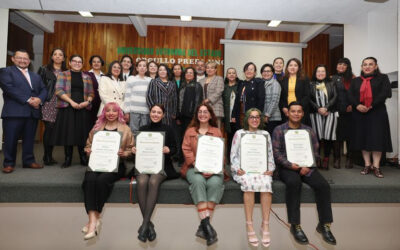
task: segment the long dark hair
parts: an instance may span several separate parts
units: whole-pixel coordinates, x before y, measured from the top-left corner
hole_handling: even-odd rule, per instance
[[[182,78],[184,78],[184,69],[182,65],[177,63],[175,63],[174,65],[173,63],[172,70],[172,78],[175,79],[175,76],[173,72],[175,66],[179,66],[181,69],[181,74],[180,76],[182,81]]]
[[[285,70],[285,76],[283,77],[288,78],[290,77],[289,71],[288,73],[288,68],[289,64],[293,61],[297,63],[298,67],[298,72],[296,73],[296,77],[299,79],[304,79],[305,77],[304,73],[302,69],[302,64],[300,60],[296,58],[293,58],[289,59],[286,65]]]
[[[167,77],[168,81],[170,81],[172,76],[172,74],[170,68],[165,64],[160,64],[159,66],[158,64],[157,77],[159,77],[158,71],[159,71],[161,67],[164,67],[166,69],[167,73]]]
[[[343,63],[347,65],[346,71],[343,73],[342,74],[345,81],[351,81],[353,77],[354,73],[353,75],[351,63],[349,59],[345,57],[338,60],[337,65],[341,63]],[[336,74],[338,75],[342,75],[338,73],[336,68]]]
[[[328,70],[326,66],[327,65],[321,64],[319,64],[314,68],[312,76],[312,81],[316,82],[317,81],[321,81],[317,79],[316,75],[318,68],[322,67],[324,68],[326,72],[326,76],[325,77],[322,81],[326,83],[327,82],[329,81],[329,77]]]
[[[158,63],[154,61],[150,61],[149,63],[148,61],[147,67],[148,69],[145,75],[149,77],[150,77],[150,73],[149,68],[150,68],[150,64],[155,64],[157,67],[156,78],[158,75],[158,69],[159,65]]]
[[[123,81],[123,72],[121,63],[117,60],[116,60],[112,62],[111,62],[108,68],[108,72],[107,73],[105,76],[110,77],[108,78],[112,79],[112,67],[116,64],[118,64],[119,65],[121,70],[120,71],[120,75],[119,73],[118,79],[121,81]]]
[[[218,127],[217,124],[217,118],[211,106],[210,105],[203,102],[203,103],[198,106],[197,107],[194,113],[192,120],[189,125],[188,128],[193,127],[195,127],[196,131],[198,132],[200,126],[200,122],[198,119],[198,115],[199,109],[203,106],[205,106],[210,114],[211,118],[209,121],[209,125],[213,127]]]
[[[121,68],[121,72],[123,72],[122,65],[121,65],[123,60],[126,58],[129,58],[131,62],[131,67],[129,69],[129,74],[132,74],[134,66],[134,62],[131,56],[130,56],[126,54],[122,56],[119,62],[120,62]]]
[[[47,69],[51,71],[54,71],[54,62],[52,58],[52,57],[56,50],[60,50],[63,54],[64,60],[61,65],[61,71],[66,71],[67,69],[66,62],[67,58],[63,49],[61,48],[55,48],[51,51],[50,56],[50,58],[48,64],[46,66]]]
[[[187,82],[185,76],[188,70],[192,70],[193,72],[194,77],[192,81],[191,82],[196,82],[197,80],[197,74],[196,70],[192,67],[191,66],[186,68],[185,69],[183,73],[183,77],[181,79],[182,82],[187,83],[191,83],[189,82]]]
[[[375,57],[369,56],[371,57],[367,57],[362,60],[362,64],[361,65],[363,64],[365,60],[373,60],[377,66],[377,59]],[[378,66],[376,67],[378,68],[374,71],[374,75],[380,75],[381,73]],[[362,70],[361,71],[360,75],[364,76],[365,75]]]

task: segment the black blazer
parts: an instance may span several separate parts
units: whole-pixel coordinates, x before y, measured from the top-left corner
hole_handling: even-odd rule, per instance
[[[385,104],[386,99],[391,97],[392,95],[390,83],[388,76],[385,74],[376,75],[370,82],[371,82],[372,95],[373,97],[372,107],[374,107]],[[348,95],[350,103],[354,110],[360,103],[360,88],[363,80],[359,77],[352,79],[349,91],[349,95]]]
[[[327,89],[328,99],[328,103],[325,107],[328,111],[332,112],[336,111],[337,96],[337,92],[336,87],[332,84],[334,83],[330,81],[325,83],[326,89]],[[321,108],[317,105],[316,96],[316,82],[311,82],[310,87],[310,112],[314,113],[318,112],[318,108]]]
[[[308,110],[310,98],[310,83],[309,79],[306,77],[302,79],[297,78],[296,80],[295,93],[297,101],[301,103],[303,107],[305,113],[308,113]],[[280,103],[280,107],[281,111],[284,108],[288,108],[288,104],[287,100],[288,96],[288,83],[289,79],[290,78],[286,77],[282,80],[281,85],[282,90],[281,94]]]
[[[232,111],[232,115],[239,123],[240,115],[240,101],[242,93],[244,87],[246,87],[244,91],[245,101],[244,106],[245,112],[251,108],[256,108],[263,112],[264,108],[265,98],[265,94],[264,81],[260,78],[254,78],[249,81],[244,80],[240,80],[238,83],[234,106]]]

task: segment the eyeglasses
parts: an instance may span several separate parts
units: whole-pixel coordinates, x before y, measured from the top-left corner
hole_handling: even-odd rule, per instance
[[[78,64],[82,64],[82,61],[73,60],[70,62]]]
[[[270,70],[264,70],[263,73],[272,73],[272,71]]]
[[[250,116],[249,119],[252,120],[259,120],[260,118],[260,116]]]

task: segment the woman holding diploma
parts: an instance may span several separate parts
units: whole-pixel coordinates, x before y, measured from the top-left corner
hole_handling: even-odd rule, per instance
[[[217,119],[211,106],[204,103],[197,107],[196,111],[191,123],[186,131],[182,146],[185,161],[181,169],[181,173],[184,178],[186,178],[190,185],[189,189],[194,203],[197,208],[201,223],[197,231],[196,236],[207,240],[207,245],[211,245],[217,241],[217,233],[209,222],[216,205],[221,200],[224,189],[223,181],[225,177],[221,174],[211,174],[196,172],[194,168],[196,157],[198,138],[199,135],[207,135],[222,138],[222,134],[217,125]]]
[[[98,228],[100,224],[100,215],[104,206],[104,205],[112,191],[113,183],[122,177],[125,171],[125,167],[121,159],[117,172],[96,172],[88,171],[86,172],[82,186],[84,193],[84,198],[85,208],[89,218],[89,222],[82,228],[82,232],[85,233],[84,239],[87,240],[96,236]],[[89,155],[91,154],[92,143],[95,132],[100,131],[117,131],[122,133],[122,139],[118,153],[118,157],[125,158],[130,155],[134,140],[131,130],[126,124],[122,110],[116,102],[110,102],[105,105],[95,125],[89,134],[85,148],[85,152]]]
[[[164,168],[159,174],[142,174],[136,171],[136,178],[137,184],[136,186],[139,206],[143,217],[143,221],[138,232],[138,239],[143,242],[156,240],[156,233],[154,229],[154,225],[150,220],[157,201],[159,186],[166,179],[174,179],[179,177],[179,174],[174,169],[172,164],[171,155],[175,154],[177,149],[176,145],[176,141],[174,136],[174,132],[171,127],[165,124],[161,124],[164,117],[164,106],[161,104],[155,104],[150,110],[150,119],[151,121],[149,125],[142,126],[138,131],[144,131],[165,132],[165,145],[163,148],[163,154],[165,155],[164,162]],[[132,147],[132,152],[136,155],[136,147]]]
[[[259,246],[259,241],[254,231],[253,224],[254,192],[260,192],[260,201],[262,209],[262,213],[263,221],[261,226],[262,238],[262,243],[264,247],[268,247],[270,244],[269,227],[269,218],[272,199],[272,175],[275,168],[271,140],[269,133],[263,129],[262,115],[260,109],[252,108],[247,111],[243,122],[244,128],[237,131],[234,136],[232,143],[231,156],[231,163],[232,176],[235,181],[241,185],[241,189],[244,193],[243,194],[244,205],[248,236],[248,240],[251,245],[255,247]],[[241,168],[241,152],[242,136],[246,134],[257,134],[266,136],[266,149],[265,156],[267,159],[267,164],[261,173],[251,173],[247,172]]]

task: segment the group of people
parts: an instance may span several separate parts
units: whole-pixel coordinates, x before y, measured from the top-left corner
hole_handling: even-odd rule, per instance
[[[391,88],[387,75],[380,73],[376,58],[368,57],[362,60],[360,77],[353,76],[351,64],[347,57],[338,61],[336,74],[330,77],[326,65],[316,65],[310,82],[304,74],[300,60],[292,57],[285,65],[283,58],[277,58],[271,63],[264,64],[260,69],[261,78],[257,78],[257,67],[252,61],[243,66],[244,80],[239,80],[236,69],[228,67],[225,79],[218,75],[216,62],[198,60],[195,67],[184,68],[177,63],[170,68],[166,65],[139,59],[135,64],[131,56],[125,55],[119,60],[110,63],[106,75],[100,70],[105,63],[100,55],[94,55],[88,60],[92,70],[83,72],[83,58],[79,55],[71,55],[68,61],[62,48],[54,48],[49,63],[39,69],[39,75],[29,71],[29,54],[23,50],[16,51],[11,59],[15,65],[0,70],[0,85],[3,91],[4,107],[2,112],[4,135],[4,173],[14,172],[17,140],[22,136],[23,144],[23,167],[41,168],[33,156],[33,144],[38,118],[43,120],[45,127],[43,138],[44,152],[43,161],[45,165],[57,164],[52,155],[53,146],[64,146],[65,156],[62,168],[71,166],[73,146],[77,146],[81,165],[88,165],[94,133],[101,130],[122,132],[123,138],[118,154],[121,159],[127,159],[136,153],[134,135],[141,131],[165,131],[165,144],[163,151],[165,158],[163,171],[157,174],[142,174],[136,171],[138,201],[143,218],[138,234],[138,239],[144,242],[156,239],[155,225],[150,221],[157,200],[159,186],[166,179],[173,179],[181,176],[188,181],[191,195],[201,221],[195,236],[206,239],[208,246],[217,241],[217,234],[210,222],[213,211],[223,196],[224,180],[229,180],[229,174],[226,170],[221,174],[200,173],[194,170],[199,135],[223,137],[223,130],[227,135],[227,157],[231,164],[231,173],[233,180],[240,184],[243,195],[249,244],[256,246],[260,244],[253,227],[254,192],[259,192],[263,218],[261,227],[262,235],[261,243],[266,247],[270,246],[269,218],[272,196],[272,177],[276,164],[279,177],[286,185],[286,203],[291,232],[298,243],[307,244],[308,240],[300,225],[300,201],[301,183],[305,182],[315,190],[319,218],[318,231],[326,242],[336,245],[336,241],[330,229],[332,215],[329,185],[315,167],[309,168],[287,161],[284,132],[291,129],[304,129],[309,131],[317,167],[328,169],[330,152],[334,149],[334,168],[340,168],[340,150],[345,140],[347,147],[346,169],[352,167],[350,152],[361,150],[365,165],[361,174],[372,172],[379,178],[383,177],[379,164],[383,152],[391,152],[390,130],[385,100],[391,96]],[[125,161],[121,160],[117,173],[86,172],[83,184],[85,207],[90,220],[82,229],[85,240],[95,237],[101,222],[100,214],[115,181],[125,175]],[[262,174],[246,173],[240,166],[240,146],[241,136],[247,133],[265,134],[267,138],[268,171]],[[179,175],[173,166],[173,159],[183,163]],[[324,157],[320,157],[320,143],[324,149]]]

